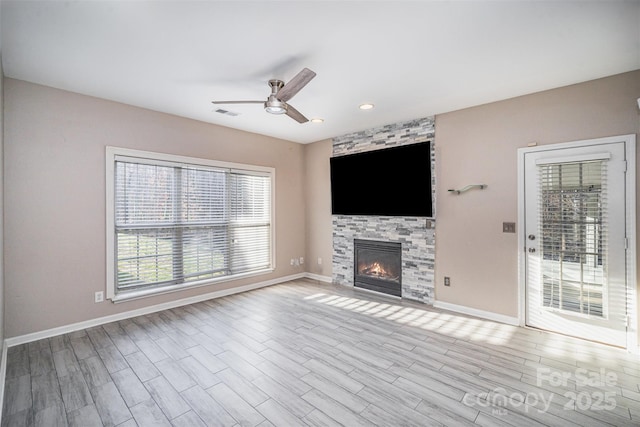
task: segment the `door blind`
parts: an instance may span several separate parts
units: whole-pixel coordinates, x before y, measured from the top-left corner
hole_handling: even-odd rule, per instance
[[[114,187],[116,248],[116,291],[122,291],[191,283],[263,269],[271,268],[271,175],[246,171],[164,162],[137,161],[132,158],[116,158]]]
[[[539,216],[540,256],[542,280],[542,301],[543,307],[576,314],[599,317],[606,317],[607,285],[606,280],[607,256],[607,197],[606,162],[601,160],[538,165],[539,183]]]

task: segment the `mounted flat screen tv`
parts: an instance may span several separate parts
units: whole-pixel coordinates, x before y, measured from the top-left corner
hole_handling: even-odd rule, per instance
[[[424,142],[330,158],[332,215],[403,216],[432,217],[431,152],[430,142]]]

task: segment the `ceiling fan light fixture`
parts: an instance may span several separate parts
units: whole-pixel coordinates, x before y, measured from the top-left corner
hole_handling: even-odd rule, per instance
[[[369,103],[366,103],[359,105],[359,109],[364,110],[369,110],[374,108],[374,104]]]
[[[324,121],[324,119],[320,118],[312,118],[310,121],[313,123],[323,123]]]
[[[275,95],[272,94],[269,98],[264,105],[266,111],[271,114],[277,114],[275,115],[283,114],[287,113],[287,104],[284,102],[277,99]]]
[[[285,107],[281,106],[266,106],[265,109],[268,113],[273,114],[285,114],[287,111]]]

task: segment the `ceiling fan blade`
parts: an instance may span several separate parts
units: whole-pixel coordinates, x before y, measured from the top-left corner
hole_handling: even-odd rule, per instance
[[[265,101],[210,101],[214,104],[264,104]]]
[[[308,119],[297,110],[290,105],[287,105],[287,110],[286,115],[292,118],[300,123],[304,123],[308,121]]]
[[[282,101],[286,102],[294,96],[317,75],[312,71],[307,68],[305,68],[300,72],[287,83],[278,91],[277,98]]]

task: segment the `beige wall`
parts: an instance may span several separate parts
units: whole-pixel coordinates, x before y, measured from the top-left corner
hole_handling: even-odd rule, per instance
[[[322,276],[326,279],[332,280],[332,228],[331,205],[330,176],[330,169],[329,162],[333,149],[332,140],[324,140],[305,146],[305,190],[306,220],[307,227],[306,232],[306,272]],[[322,259],[322,264],[318,264],[318,258]]]
[[[502,234],[502,221],[517,222],[517,149],[535,141],[540,145],[626,134],[637,134],[640,130],[639,114],[636,99],[640,97],[640,70],[615,76],[436,116],[437,219],[436,224],[436,300],[515,317],[517,316],[518,266],[517,234]],[[446,190],[473,183],[487,184],[488,188],[481,191],[471,191],[461,196],[449,195]],[[443,287],[444,276],[451,276],[451,287]]]
[[[290,267],[289,258],[305,256],[304,190],[303,183],[304,145],[294,143],[195,121],[10,79],[4,79],[5,99],[5,275],[6,337],[13,337],[240,285],[273,279],[303,272],[303,267]],[[93,302],[95,291],[105,290],[105,149],[106,145],[272,167],[276,168],[276,226],[277,270],[271,274],[118,304]]]
[[[435,263],[437,300],[513,317],[517,317],[518,267],[517,234],[502,234],[502,221],[517,222],[517,149],[530,143],[547,144],[640,132],[640,117],[636,100],[640,95],[640,70],[611,77],[436,116],[436,180],[437,184],[436,252]],[[315,198],[306,194],[313,211],[307,213],[307,254],[331,252],[330,197]],[[326,195],[329,185],[328,159],[331,155],[330,141],[307,145],[306,159],[308,180],[315,180],[307,189]],[[456,188],[473,183],[489,184],[487,189],[455,196],[446,192],[450,188]],[[443,287],[443,276],[451,276],[451,287]],[[322,274],[331,275],[330,266]]]

